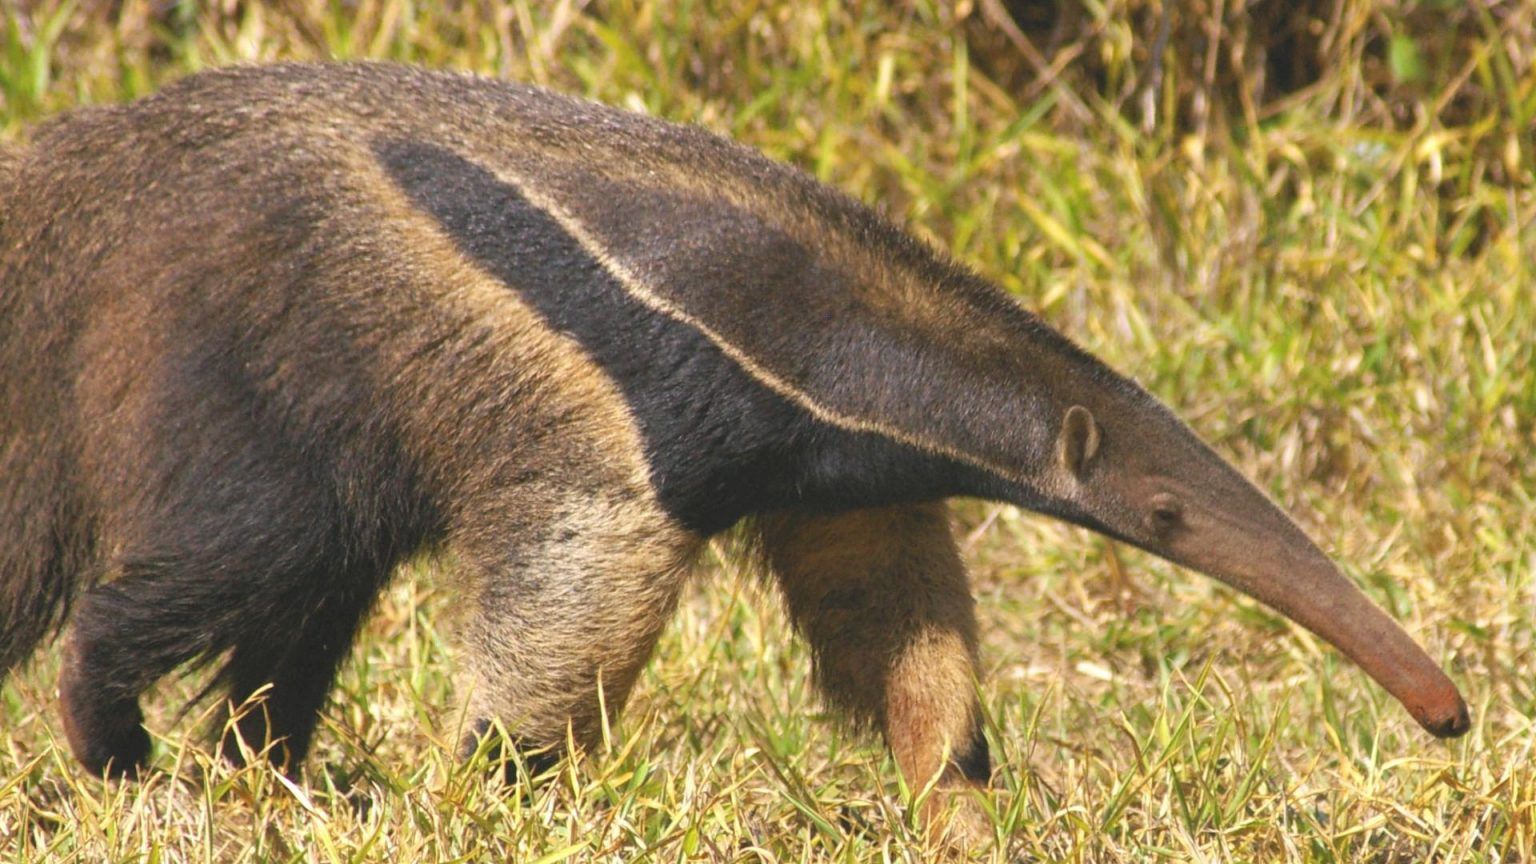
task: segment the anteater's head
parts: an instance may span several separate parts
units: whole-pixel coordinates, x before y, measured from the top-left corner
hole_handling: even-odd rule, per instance
[[[1078,391],[1099,395],[1092,405],[1067,403],[1059,409],[1052,465],[1046,467],[1047,478],[1064,516],[1216,578],[1268,604],[1335,645],[1397,698],[1426,730],[1439,737],[1459,736],[1469,729],[1468,711],[1454,684],[1412,639],[1356,588],[1285,513],[1204,444],[1156,400],[1124,380]]]

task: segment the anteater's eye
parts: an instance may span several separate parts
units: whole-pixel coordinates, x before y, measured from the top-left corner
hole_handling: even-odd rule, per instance
[[[1163,534],[1181,525],[1183,520],[1181,504],[1171,495],[1165,494],[1160,494],[1153,497],[1149,517],[1149,526],[1155,534]]]

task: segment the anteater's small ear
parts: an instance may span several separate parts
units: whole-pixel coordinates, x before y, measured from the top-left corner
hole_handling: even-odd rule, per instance
[[[1100,429],[1091,412],[1081,405],[1075,405],[1067,410],[1063,419],[1058,441],[1058,451],[1063,467],[1075,476],[1081,477],[1096,454],[1100,443]]]

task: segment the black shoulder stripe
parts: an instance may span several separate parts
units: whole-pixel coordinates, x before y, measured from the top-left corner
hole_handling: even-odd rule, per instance
[[[795,506],[838,509],[889,500],[933,498],[970,490],[979,472],[876,434],[841,429],[822,422],[751,375],[696,328],[635,300],[615,276],[554,218],[488,170],[441,146],[397,140],[378,143],[374,149],[384,168],[414,204],[432,216],[464,254],[524,299],[552,329],[571,336],[619,387],[641,431],[654,487],[663,506],[691,530],[710,535],[749,513]]]
[[[512,181],[601,259],[635,297],[699,329],[759,381],[827,422],[848,430],[869,431],[1018,480],[1017,431],[1039,421],[1022,385],[1032,372],[1019,362],[1030,342],[1005,338],[1016,328],[1021,310],[1004,302],[999,309],[980,310],[974,284],[930,281],[880,259],[891,252],[885,237],[851,236],[836,224],[822,224],[804,195],[785,199],[772,193],[708,192],[698,182],[671,183],[639,171],[611,171],[570,160],[514,157]],[[974,423],[973,409],[983,403],[993,422]]]

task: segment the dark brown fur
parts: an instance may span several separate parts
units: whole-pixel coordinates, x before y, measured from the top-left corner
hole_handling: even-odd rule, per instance
[[[0,156],[0,669],[11,669],[69,617],[60,695],[70,744],[93,772],[130,772],[150,756],[137,699],[154,680],[183,665],[223,660],[219,679],[237,704],[271,682],[264,709],[241,720],[240,734],[292,768],[301,761],[332,678],[370,604],[401,562],[427,549],[444,551],[463,581],[476,730],[498,721],[524,746],[592,743],[602,727],[601,703],[618,710],[672,610],[689,564],[703,539],[754,515],[759,547],[816,659],[817,678],[832,703],[881,730],[910,781],[958,791],[986,783],[990,765],[975,695],[977,625],[942,500],[958,494],[1003,499],[1103,531],[1218,576],[1276,606],[1343,647],[1439,734],[1463,732],[1466,711],[1442,674],[1343,578],[1287,518],[1140,388],[1098,363],[991,287],[852,202],[792,170],[702,132],[503,83],[383,66],[282,66],[200,74],[134,106],[80,112],[39,130],[30,149]]]

